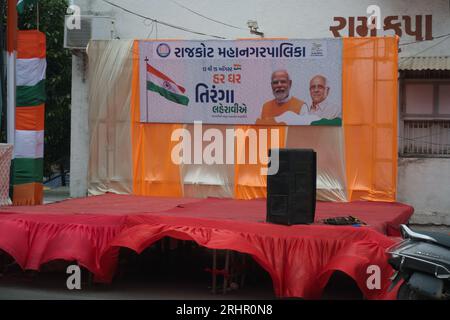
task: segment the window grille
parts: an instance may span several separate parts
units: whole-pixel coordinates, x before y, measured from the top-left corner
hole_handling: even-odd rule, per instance
[[[400,152],[402,156],[421,157],[450,157],[450,120],[404,120],[403,125],[403,136],[400,137]]]

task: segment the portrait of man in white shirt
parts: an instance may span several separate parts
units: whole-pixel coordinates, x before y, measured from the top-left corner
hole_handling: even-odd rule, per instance
[[[310,81],[310,85],[309,89],[311,98],[311,103],[308,105],[307,110],[303,109],[300,115],[314,115],[321,119],[329,119],[342,118],[342,113],[341,106],[328,102],[327,98],[330,92],[330,88],[326,77],[322,75],[315,75]]]

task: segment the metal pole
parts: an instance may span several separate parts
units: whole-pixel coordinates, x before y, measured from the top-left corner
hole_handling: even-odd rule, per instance
[[[146,82],[145,86],[146,88],[145,92],[146,96],[146,117],[145,122],[149,122],[149,115],[148,98],[148,89],[147,85],[148,81],[148,76],[147,65],[149,60],[147,56],[146,56],[144,60],[145,60],[146,64],[145,68]]]
[[[2,117],[3,107],[6,106],[6,88],[5,75],[4,70],[5,72],[5,67],[4,63],[7,61],[4,58],[5,42],[4,40],[6,35],[3,30],[4,20],[5,15],[6,17],[6,0],[0,0],[0,58],[0,129],[3,129],[3,126],[6,125],[6,120]]]
[[[230,250],[226,250],[225,263],[225,271],[223,277],[224,277],[223,284],[223,294],[226,294],[229,283],[228,282],[228,278],[230,274],[229,266],[230,262]]]
[[[216,294],[216,288],[217,282],[216,278],[217,260],[217,253],[216,249],[213,249],[213,258],[212,275],[212,293],[215,294]]]
[[[16,85],[16,75],[15,71],[16,65],[17,31],[17,10],[16,8],[17,0],[8,0],[7,30],[7,143],[14,145],[15,125]]]

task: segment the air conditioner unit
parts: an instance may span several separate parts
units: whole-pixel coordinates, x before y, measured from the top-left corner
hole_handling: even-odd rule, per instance
[[[64,48],[73,49],[86,49],[87,45],[90,40],[109,40],[114,38],[114,20],[112,17],[102,16],[85,15],[76,17],[72,15],[65,15],[64,36]],[[81,20],[76,21],[78,18]]]

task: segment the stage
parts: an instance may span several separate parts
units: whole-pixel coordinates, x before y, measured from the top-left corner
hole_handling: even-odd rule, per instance
[[[284,226],[266,223],[266,200],[249,200],[146,197],[123,195],[107,194],[102,196],[67,200],[47,205],[0,208],[0,249],[10,254],[23,269],[38,270],[41,265],[52,260],[60,259],[77,262],[94,274],[96,281],[111,282],[116,271],[120,247],[127,247],[139,253],[163,237],[170,237],[182,240],[192,240],[202,246],[213,249],[233,250],[248,254],[270,274],[276,297],[300,297],[308,299],[319,298],[333,272],[339,270],[353,278],[367,299],[384,299],[393,297],[386,293],[392,271],[388,264],[385,249],[397,241],[399,225],[407,222],[413,213],[413,208],[405,204],[382,202],[317,202],[316,221],[313,225]],[[323,218],[353,215],[366,222],[368,226],[334,226],[321,224]],[[368,266],[378,266],[381,273],[381,288],[368,288],[367,283],[370,274]]]

